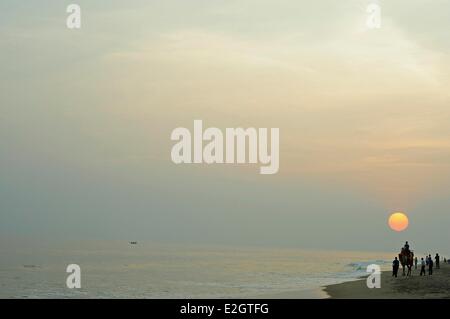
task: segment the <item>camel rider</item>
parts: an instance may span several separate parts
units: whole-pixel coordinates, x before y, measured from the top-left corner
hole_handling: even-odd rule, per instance
[[[410,252],[408,241],[406,241],[406,242],[403,248],[404,248],[405,252],[408,253]]]

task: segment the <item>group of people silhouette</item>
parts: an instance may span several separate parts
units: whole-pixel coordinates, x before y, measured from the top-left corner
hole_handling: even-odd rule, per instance
[[[420,263],[420,276],[426,276],[426,267],[428,267],[428,275],[433,275],[433,268],[440,269],[440,257],[438,253],[435,254],[434,261],[430,253],[426,256],[421,258]],[[399,255],[400,259],[403,256],[407,256],[411,258],[410,262],[414,261],[414,268],[417,269],[418,267],[418,260],[417,256],[412,259],[413,253],[407,240],[405,244],[401,249],[401,253]],[[398,276],[398,272],[400,265],[400,260],[396,256],[392,263],[393,270],[392,274],[393,278]],[[408,270],[408,275],[413,273]],[[448,262],[444,257],[444,263]],[[405,263],[403,261],[402,265]],[[412,266],[411,263],[409,266]],[[405,275],[405,273],[402,274]]]

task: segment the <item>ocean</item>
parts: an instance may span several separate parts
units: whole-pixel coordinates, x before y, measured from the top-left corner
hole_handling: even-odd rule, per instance
[[[49,242],[15,240],[2,240],[0,246],[0,298],[255,298],[289,292],[304,292],[304,297],[319,298],[318,294],[311,293],[326,285],[357,279],[366,273],[366,266],[374,263],[380,265],[383,270],[389,268],[392,254],[369,252],[312,250],[286,248],[232,247],[221,246],[161,244],[142,242],[133,245],[128,242],[112,241]],[[78,264],[81,269],[81,289],[69,289],[66,285],[66,269],[69,264]]]

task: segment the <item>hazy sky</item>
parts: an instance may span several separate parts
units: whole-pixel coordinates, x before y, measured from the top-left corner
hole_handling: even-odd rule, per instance
[[[450,213],[450,1],[381,1],[381,29],[366,29],[366,6],[373,1],[228,0],[107,1],[1,1],[0,8],[0,233],[13,236],[133,239],[179,242],[278,245],[349,249],[396,249],[402,241],[409,240],[419,249],[448,249]],[[259,165],[175,165],[170,161],[171,131],[180,126],[192,128],[194,119],[202,119],[206,127],[280,127],[280,169],[278,175],[259,175]],[[387,218],[392,210],[403,210],[410,216],[410,228],[402,233],[393,233],[387,226]],[[82,29],[66,29],[66,5],[77,2],[82,8]]]

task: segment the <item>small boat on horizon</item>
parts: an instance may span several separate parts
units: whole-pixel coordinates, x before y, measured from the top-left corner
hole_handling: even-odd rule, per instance
[[[137,245],[137,241],[130,241],[129,243],[132,245]]]

